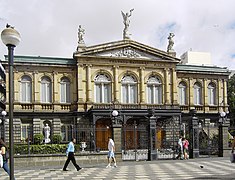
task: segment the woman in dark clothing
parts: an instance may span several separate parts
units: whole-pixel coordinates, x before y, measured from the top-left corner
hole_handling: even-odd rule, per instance
[[[10,171],[8,165],[8,161],[6,155],[7,151],[7,147],[5,143],[1,138],[0,140],[0,151],[3,157],[3,167],[2,167],[8,174],[9,175],[10,175]]]

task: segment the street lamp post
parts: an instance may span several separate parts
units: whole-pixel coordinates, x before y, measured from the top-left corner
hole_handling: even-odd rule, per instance
[[[117,125],[118,124],[117,117],[119,114],[117,110],[113,110],[112,112],[113,120],[113,125]]]
[[[222,157],[223,157],[223,123],[225,122],[227,113],[223,111],[221,113],[220,111],[219,124],[219,149],[218,147],[219,151],[219,155],[217,156]]]
[[[1,34],[1,38],[3,42],[8,48],[8,58],[9,78],[9,107],[8,111],[9,117],[9,144],[10,152],[9,150],[10,160],[10,180],[13,180],[14,178],[14,157],[13,151],[14,145],[13,126],[13,113],[14,89],[14,80],[13,76],[14,76],[13,72],[14,58],[14,49],[19,43],[21,39],[19,32],[18,32],[11,26],[7,24],[5,29],[3,30]]]

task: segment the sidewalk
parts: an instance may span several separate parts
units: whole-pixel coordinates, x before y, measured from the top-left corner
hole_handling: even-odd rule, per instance
[[[62,166],[50,166],[38,168],[32,167],[24,167],[23,165],[19,168],[15,168],[15,176],[16,180],[30,179],[42,179],[40,180],[49,179],[103,179],[118,179],[127,180],[132,179],[167,180],[198,179],[223,179],[227,180],[234,179],[235,175],[235,164],[230,162],[228,157],[223,158],[204,158],[185,160],[168,160],[146,161],[131,161],[119,162],[117,163],[118,167],[116,168],[106,168],[106,164],[102,163],[102,164],[89,165],[85,165],[82,170],[76,171],[71,162],[68,168],[69,171],[62,171]],[[2,169],[0,169],[1,179],[10,179]]]

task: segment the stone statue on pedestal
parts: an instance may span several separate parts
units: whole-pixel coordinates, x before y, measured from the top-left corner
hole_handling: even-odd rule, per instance
[[[50,128],[47,123],[44,128],[45,140],[45,144],[50,142],[51,141],[49,137],[50,137]]]
[[[168,41],[169,39],[168,43],[167,52],[174,52],[173,46],[174,44],[173,37],[175,36],[174,33],[170,33],[168,37]]]
[[[124,27],[123,34],[123,38],[126,39],[130,39],[129,28],[130,22],[130,18],[129,20],[130,16],[131,18],[132,12],[134,9],[132,9],[131,8],[130,13],[123,13],[123,11],[121,11],[123,18]]]
[[[79,26],[78,31],[78,44],[84,44],[84,40],[83,37],[85,33],[85,29],[82,28],[80,24]]]

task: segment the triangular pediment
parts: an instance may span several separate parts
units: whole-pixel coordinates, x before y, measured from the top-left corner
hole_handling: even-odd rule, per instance
[[[142,59],[161,60],[181,61],[177,58],[166,52],[138,42],[131,40],[120,40],[122,41],[117,41],[98,45],[85,47],[81,48],[76,52],[75,51],[75,55],[84,56],[109,57],[124,58]]]

